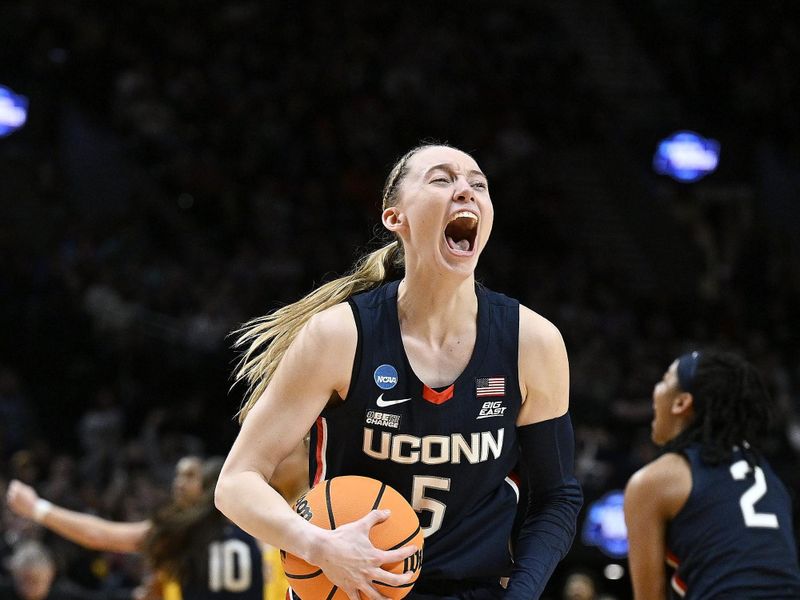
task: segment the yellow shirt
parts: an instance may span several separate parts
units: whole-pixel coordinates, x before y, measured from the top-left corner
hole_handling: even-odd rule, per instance
[[[163,600],[182,600],[182,596],[180,587],[178,583],[173,580],[169,580],[164,583],[162,590],[163,590]]]
[[[268,545],[264,544],[262,548],[262,552],[264,564],[264,579],[265,585],[264,600],[284,600],[288,586],[288,581],[282,568],[279,549]]]

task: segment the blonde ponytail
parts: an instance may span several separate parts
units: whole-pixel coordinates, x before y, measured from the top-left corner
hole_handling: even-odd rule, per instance
[[[248,413],[267,387],[281,359],[299,332],[313,315],[346,300],[350,296],[376,287],[388,279],[393,272],[402,272],[404,265],[404,255],[401,243],[397,240],[361,258],[349,274],[321,286],[298,301],[247,323],[233,333],[238,334],[234,347],[240,349],[245,348],[235,374],[235,383],[247,382],[247,394],[238,415],[240,423],[244,421]],[[382,199],[383,210],[398,202],[400,186],[408,172],[410,158],[422,150],[436,146],[450,146],[436,143],[425,143],[410,150],[397,161],[391,170],[384,185]]]
[[[313,315],[344,301],[352,295],[371,289],[384,282],[388,275],[403,268],[403,251],[399,241],[394,241],[362,257],[348,275],[324,284],[301,299],[269,314],[252,320],[235,332],[238,336],[234,344],[234,348],[245,349],[235,374],[236,383],[244,381],[248,386],[245,400],[238,414],[240,424],[245,419],[249,411],[267,387],[282,357],[299,332]]]

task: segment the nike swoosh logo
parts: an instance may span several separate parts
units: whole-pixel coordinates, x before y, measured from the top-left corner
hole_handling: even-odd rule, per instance
[[[383,408],[403,403],[410,401],[413,398],[406,398],[394,400],[383,400],[383,393],[377,398],[377,406]]]

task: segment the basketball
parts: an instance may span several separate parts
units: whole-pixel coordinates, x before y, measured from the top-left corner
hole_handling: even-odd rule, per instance
[[[314,525],[331,530],[341,525],[355,521],[376,509],[388,509],[392,513],[387,520],[376,525],[370,531],[370,540],[377,549],[390,550],[413,544],[418,548],[416,553],[402,561],[382,565],[383,569],[396,573],[413,572],[414,576],[411,582],[401,587],[396,587],[378,582],[374,585],[382,595],[394,599],[401,599],[410,592],[421,571],[423,536],[417,515],[409,503],[393,488],[375,479],[358,476],[340,476],[319,483],[295,503],[295,511]],[[284,571],[292,589],[301,600],[347,600],[347,595],[334,586],[317,566],[311,565],[302,559],[289,553],[281,552],[281,558]]]

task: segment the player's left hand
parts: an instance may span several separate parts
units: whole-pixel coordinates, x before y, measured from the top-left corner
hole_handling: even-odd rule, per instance
[[[33,519],[35,505],[39,497],[35,490],[30,486],[16,479],[10,482],[6,496],[7,503],[10,509],[16,514],[27,519]]]

